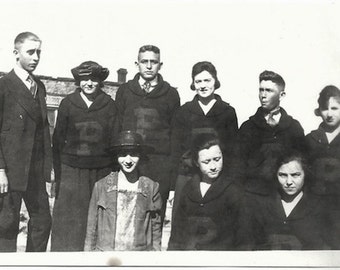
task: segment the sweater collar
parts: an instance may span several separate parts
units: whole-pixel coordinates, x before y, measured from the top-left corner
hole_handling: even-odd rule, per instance
[[[188,103],[189,105],[188,107],[190,111],[194,114],[200,115],[204,115],[208,117],[210,116],[212,117],[221,114],[226,110],[226,106],[224,105],[230,105],[227,103],[223,102],[220,96],[216,94],[214,94],[216,101],[215,103],[207,114],[205,115],[203,111],[198,102],[199,101],[198,96],[197,94],[196,94],[192,101]]]
[[[100,89],[96,90],[99,91],[98,94],[89,108],[86,104],[85,102],[82,98],[80,94],[81,89],[79,88],[77,88],[75,92],[69,96],[70,100],[75,106],[91,111],[95,111],[105,107],[110,100],[111,99],[109,95],[108,95]]]
[[[145,93],[145,92],[141,87],[139,80],[140,79],[140,75],[141,74],[137,73],[134,78],[133,80],[128,81],[127,85],[130,90],[134,93],[139,96],[146,96],[150,98],[154,98],[165,95],[169,90],[170,86],[167,82],[163,80],[163,78],[159,73],[157,78],[158,82],[154,89],[149,93]]]
[[[323,123],[321,123],[318,128],[318,129],[311,131],[310,135],[313,140],[314,140],[320,144],[324,145],[328,145],[328,142]],[[339,134],[331,141],[330,145],[340,145],[340,134]]]
[[[267,124],[265,118],[266,113],[260,106],[255,114],[248,119],[251,121],[256,125],[263,129],[273,129],[282,130],[286,129],[292,124],[293,118],[287,114],[287,112],[281,107],[280,109],[281,117],[279,122],[277,126],[271,127]]]
[[[210,201],[213,200],[218,197],[231,185],[232,181],[229,177],[226,176],[226,173],[222,172],[220,176],[213,182],[203,198],[202,197],[200,189],[200,185],[201,177],[199,174],[195,174],[190,182],[190,187],[189,191],[188,196],[192,201],[200,202],[204,202],[205,203]]]

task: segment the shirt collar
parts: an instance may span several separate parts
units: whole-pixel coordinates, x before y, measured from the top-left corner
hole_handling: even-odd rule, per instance
[[[28,72],[17,65],[14,67],[14,71],[17,76],[25,83],[27,82],[27,77],[28,79],[29,74]]]
[[[158,76],[157,76],[152,80],[150,82],[151,87],[155,87],[158,83]],[[143,87],[143,84],[147,81],[141,76],[140,76],[138,81],[141,87],[142,85]]]

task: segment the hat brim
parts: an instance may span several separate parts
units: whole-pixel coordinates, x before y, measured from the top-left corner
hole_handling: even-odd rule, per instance
[[[154,152],[154,148],[150,146],[144,145],[115,145],[106,149],[105,151],[110,154],[116,154],[123,151],[132,151],[139,152],[145,154],[149,154]]]

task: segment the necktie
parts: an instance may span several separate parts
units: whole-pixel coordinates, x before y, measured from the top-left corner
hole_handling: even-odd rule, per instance
[[[149,93],[151,87],[151,83],[148,81],[146,81],[143,85],[143,90],[147,93]]]
[[[34,98],[35,98],[37,89],[37,85],[32,76],[30,75],[28,75],[27,81],[29,82],[31,86],[30,85],[30,89],[29,89]]]
[[[273,111],[268,114],[267,124],[272,127],[276,126],[278,123],[274,118],[273,116],[278,114],[280,113],[280,109],[276,109],[278,110]]]

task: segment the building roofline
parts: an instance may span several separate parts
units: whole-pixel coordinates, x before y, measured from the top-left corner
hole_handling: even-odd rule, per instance
[[[57,81],[70,82],[74,82],[76,81],[72,78],[64,77],[56,77],[41,75],[34,75],[40,79],[45,80]],[[110,81],[103,81],[104,85],[116,86],[120,86],[122,83]],[[9,72],[4,72],[0,71],[0,75],[1,77],[7,74]]]

